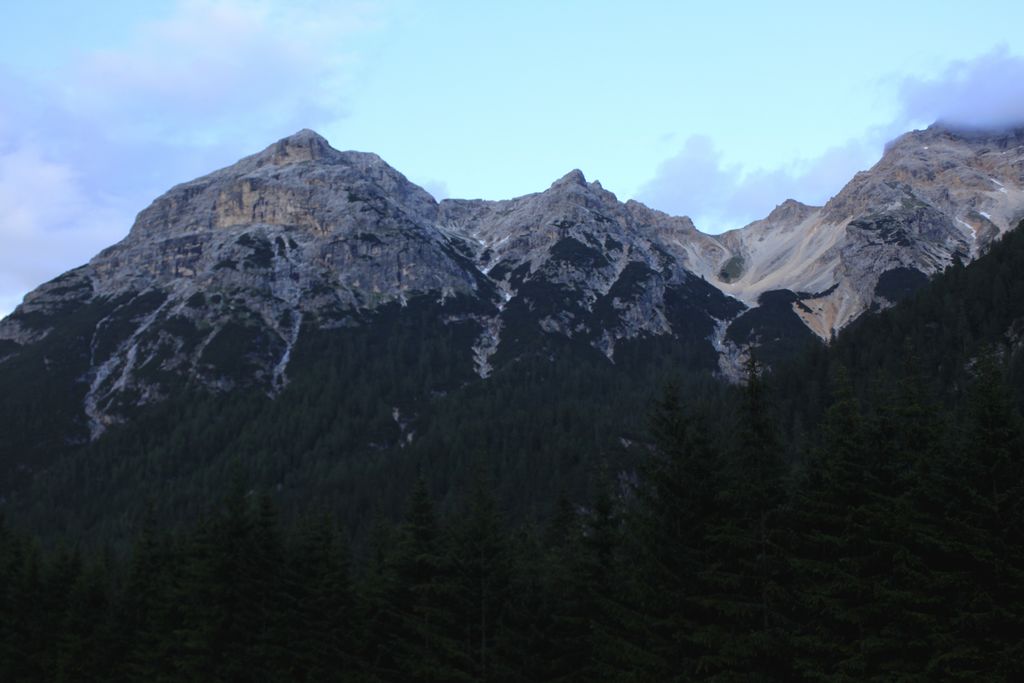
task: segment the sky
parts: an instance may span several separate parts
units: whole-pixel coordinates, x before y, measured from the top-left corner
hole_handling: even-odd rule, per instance
[[[691,216],[700,229],[714,234],[764,216],[787,197],[821,205],[855,173],[876,163],[888,139],[939,120],[966,126],[1006,126],[1024,123],[1024,2],[1001,0],[905,2],[741,2],[553,0],[492,3],[475,0],[146,0],[39,0],[0,7],[0,316],[11,311],[29,291],[126,236],[137,213],[169,187],[231,163],[305,127],[319,131],[337,148],[374,152],[437,197],[501,199],[539,191],[575,167],[623,200],[633,198],[671,214]]]

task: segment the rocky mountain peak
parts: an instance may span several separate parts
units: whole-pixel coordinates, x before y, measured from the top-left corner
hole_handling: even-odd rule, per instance
[[[600,205],[617,206],[619,202],[615,194],[604,188],[600,182],[596,180],[588,182],[583,172],[578,169],[574,169],[551,184],[548,190],[540,194],[548,200],[557,203],[576,203],[581,202],[593,207]]]
[[[953,139],[957,138],[965,141],[986,143],[999,148],[1015,147],[1024,144],[1024,120],[1015,124],[995,128],[971,127],[945,121],[938,121],[923,131],[914,131],[924,137]]]
[[[953,148],[970,148],[972,154],[983,154],[989,151],[1005,151],[1024,146],[1024,124],[999,128],[975,128],[939,121],[922,130],[908,131],[886,144],[883,159],[897,157],[916,152],[919,156],[922,151],[941,151]]]
[[[587,187],[587,182],[583,173],[578,169],[573,169],[557,180],[551,185],[551,189],[557,189],[575,187]]]
[[[480,377],[559,336],[598,350],[614,363],[619,349],[645,340],[670,338],[720,357],[724,370],[737,367],[743,345],[785,344],[794,334],[827,338],[873,305],[886,305],[957,258],[968,260],[1024,216],[1024,134],[1008,131],[979,138],[935,128],[903,135],[871,170],[859,174],[822,209],[787,199],[762,220],[718,236],[700,233],[688,218],[670,216],[632,200],[623,203],[575,168],[541,192],[501,201],[447,199],[440,203],[374,154],[335,150],[317,133],[305,129],[229,166],[173,188],[140,213],[128,237],[82,267],[37,289],[0,327],[0,360],[44,339],[64,336],[66,313],[82,310],[94,316],[85,360],[77,372],[90,435],[95,437],[124,414],[124,406],[159,401],[180,378],[219,390],[248,382],[274,394],[286,385],[292,351],[303,334],[356,327],[408,307],[434,307],[443,324],[460,326],[467,359]]]
[[[721,241],[733,254],[719,272],[719,287],[753,305],[765,291],[785,290],[806,295],[803,301],[793,303],[793,311],[814,333],[825,340],[871,306],[887,306],[910,290],[901,283],[922,283],[957,259],[970,260],[1024,217],[1024,130],[965,130],[941,123],[904,134],[888,145],[882,158],[870,169],[859,173],[820,210],[785,202],[764,219],[722,236]]]
[[[258,168],[267,165],[281,166],[308,161],[316,161],[335,156],[341,153],[332,148],[324,137],[309,129],[303,129],[274,143],[252,158]]]
[[[791,198],[776,206],[767,218],[770,223],[796,223],[802,221],[817,208],[802,203]]]

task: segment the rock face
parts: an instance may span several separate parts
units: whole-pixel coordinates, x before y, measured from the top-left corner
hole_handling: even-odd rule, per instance
[[[103,301],[105,315],[97,321],[89,341],[90,354],[83,407],[93,438],[118,417],[124,404],[149,402],[167,394],[170,377],[184,377],[218,388],[231,389],[240,379],[261,384],[272,392],[285,381],[289,355],[304,323],[326,326],[352,324],[351,312],[432,291],[490,298],[494,291],[434,225],[438,207],[432,197],[372,154],[338,152],[312,131],[301,131],[228,168],[171,189],[140,214],[126,239],[96,256],[88,265],[38,289],[0,326],[0,337],[24,345],[60,329],[61,317],[53,314]],[[237,353],[245,360],[243,372],[225,373],[223,360]]]
[[[574,170],[543,192],[505,201],[436,200],[373,154],[334,151],[318,134],[304,130],[224,169],[171,189],[140,213],[128,236],[81,267],[37,288],[0,326],[0,368],[32,348],[78,360],[65,363],[88,435],[94,439],[133,406],[159,401],[185,382],[221,391],[248,384],[273,395],[287,383],[291,353],[303,331],[369,325],[382,307],[430,302],[445,323],[474,324],[477,333],[464,352],[479,378],[552,340],[566,340],[614,359],[622,345],[656,337],[704,349],[728,371],[747,344],[781,347],[816,336],[826,339],[866,309],[890,304],[957,258],[967,261],[1024,216],[1024,132],[964,134],[937,126],[898,138],[875,167],[858,175],[823,208],[787,200],[764,219],[718,237],[700,233],[687,217],[672,217],[632,201],[624,202]]]
[[[720,325],[745,308],[688,270],[696,246],[720,252],[713,240],[697,233],[687,218],[672,218],[633,203],[625,204],[575,170],[544,192],[504,202],[446,200],[440,204],[373,154],[334,151],[317,133],[303,131],[227,168],[175,187],[140,213],[128,236],[81,267],[35,290],[0,326],[0,358],[10,358],[46,339],[63,339],[69,311],[87,318],[77,349],[87,349],[76,380],[91,439],[135,406],[161,400],[184,381],[222,391],[249,384],[273,394],[287,383],[290,354],[303,330],[372,324],[374,312],[390,304],[411,305],[428,299],[440,306],[439,314],[452,323],[473,322],[479,331],[466,352],[480,377],[487,377],[498,360],[509,361],[552,336],[575,340],[613,359],[617,343],[646,336],[675,334],[705,345]]]
[[[938,124],[926,130],[907,133],[889,145],[882,159],[871,169],[858,175],[823,207],[808,207],[788,199],[765,219],[719,237],[721,244],[729,249],[729,260],[716,270],[709,263],[704,272],[723,290],[753,305],[764,292],[783,289],[796,293],[827,294],[792,304],[793,310],[817,336],[827,339],[869,307],[893,303],[891,297],[906,289],[889,286],[895,281],[909,282],[916,279],[910,273],[930,276],[958,259],[968,262],[1024,216],[1024,130],[996,132],[957,132]]]
[[[616,343],[646,335],[692,335],[696,327],[702,340],[712,336],[715,326],[734,317],[744,306],[713,288],[689,269],[694,250],[703,246],[720,256],[722,250],[714,241],[697,232],[689,218],[672,218],[635,202],[621,203],[597,182],[588,183],[580,171],[574,170],[556,182],[545,192],[501,202],[446,200],[439,205],[438,225],[455,239],[462,239],[475,265],[501,292],[494,337],[501,333],[506,309],[535,319],[540,331],[584,340],[613,360]],[[496,338],[488,348],[496,348]]]

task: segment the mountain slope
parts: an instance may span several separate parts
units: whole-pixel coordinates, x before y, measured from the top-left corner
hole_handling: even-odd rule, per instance
[[[795,319],[825,340],[871,306],[885,306],[958,258],[967,262],[1024,215],[1024,132],[962,133],[936,126],[895,140],[876,167],[858,175],[824,207],[810,207],[788,199],[764,219],[718,237],[701,234],[687,218],[670,217],[633,201],[624,203],[574,170],[544,192],[505,201],[447,200],[439,203],[373,154],[338,152],[312,131],[303,131],[225,169],[174,188],[141,213],[127,238],[94,258],[89,264],[37,289],[0,327],[9,352],[44,338],[68,310],[105,301],[83,373],[91,377],[82,401],[92,438],[119,417],[123,403],[149,402],[168,394],[166,383],[184,375],[207,386],[230,388],[241,380],[276,392],[287,380],[288,357],[304,323],[320,328],[351,324],[353,312],[426,294],[467,300],[481,332],[471,351],[479,374],[485,377],[502,342],[506,306],[551,309],[531,316],[542,332],[583,338],[612,359],[617,341],[647,335],[690,333],[694,317],[670,321],[671,311],[693,307],[700,320],[691,342],[711,336],[728,358],[740,345],[772,342],[773,330],[790,329],[781,339],[803,338]],[[244,372],[223,372],[216,360],[219,346],[246,344]],[[726,335],[724,327],[745,308],[719,291],[757,308],[763,294],[788,289]]]
[[[720,236],[720,242],[728,249],[730,261],[715,271],[709,262],[703,271],[723,290],[753,305],[765,291],[785,289],[795,293],[825,293],[802,306],[793,302],[793,312],[817,335],[825,340],[874,305],[890,305],[908,283],[922,283],[926,277],[940,271],[957,259],[966,262],[978,256],[989,244],[1024,218],[1024,130],[990,132],[953,130],[937,124],[926,130],[907,133],[889,145],[882,159],[870,170],[860,173],[823,207],[809,207],[788,199],[765,219]]]
[[[571,402],[607,416],[594,450],[633,440],[650,390],[673,373],[696,387],[718,370],[734,371],[745,348],[754,345],[772,362],[834,333],[866,310],[890,305],[955,260],[970,260],[1006,230],[1024,206],[1024,150],[1021,132],[964,134],[935,127],[898,139],[874,168],[859,175],[823,208],[786,201],[762,221],[719,237],[702,234],[686,217],[672,217],[632,201],[624,202],[574,170],[542,192],[504,201],[446,200],[439,203],[373,154],[334,151],[319,135],[305,130],[229,167],[173,188],[141,213],[128,236],[84,265],[36,289],[0,326],[0,497],[13,494],[69,456],[108,448],[112,462],[135,447],[150,454],[157,469],[189,463],[196,436],[183,431],[172,444],[150,444],[141,424],[160,442],[179,423],[212,437],[201,449],[207,467],[223,468],[228,449],[240,457],[256,449],[274,473],[310,452],[317,467],[333,458],[364,458],[411,448],[409,462],[424,462],[452,446],[446,433],[426,438],[440,423],[460,434],[478,419],[507,423],[510,464],[532,431],[578,435],[588,429],[588,416],[574,410],[558,424],[545,422]],[[320,417],[277,435],[254,427],[253,419],[276,425],[291,400]],[[262,442],[248,440],[216,425],[217,405],[236,415],[231,430],[261,434]],[[557,461],[562,446],[536,443],[534,451]],[[472,412],[493,391],[496,398],[485,418]],[[481,436],[479,449],[507,448]],[[523,391],[517,381],[533,376],[537,384]]]
[[[0,326],[0,379],[8,390],[3,397],[6,415],[26,415],[1,425],[9,438],[0,450],[0,472],[30,474],[63,453],[101,437],[111,426],[129,422],[147,407],[197,392],[252,392],[277,397],[289,383],[300,347],[349,343],[347,331],[378,327],[397,316],[419,321],[418,338],[449,338],[452,347],[436,374],[450,379],[408,388],[407,402],[490,376],[496,366],[514,364],[532,356],[551,358],[556,347],[601,355],[613,361],[624,346],[658,336],[676,340],[686,358],[684,371],[715,369],[714,336],[745,307],[688,270],[694,248],[718,248],[686,219],[672,218],[633,203],[623,203],[575,170],[544,192],[504,202],[446,200],[440,204],[374,155],[333,150],[318,134],[303,130],[232,166],[171,189],[140,214],[128,236],[81,267],[35,290]],[[410,351],[394,362],[414,362]],[[371,363],[366,355],[346,362]]]

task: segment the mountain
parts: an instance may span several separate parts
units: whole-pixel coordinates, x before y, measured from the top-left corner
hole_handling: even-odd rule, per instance
[[[1024,220],[1013,228],[1021,167],[1009,137],[935,130],[905,137],[823,208],[785,201],[765,220],[721,237],[702,236],[690,222],[618,200],[575,170],[541,193],[504,202],[435,201],[373,155],[339,152],[305,131],[231,167],[173,189],[143,212],[126,240],[31,294],[0,330],[0,679],[18,680],[198,680],[647,680],[698,678],[779,680],[1021,680],[1024,657]],[[750,372],[741,387],[719,380],[748,342],[775,358],[771,373]]]
[[[907,291],[958,259],[967,263],[1024,217],[1024,130],[992,133],[955,131],[937,124],[926,130],[907,133],[889,145],[882,159],[872,169],[858,174],[823,207],[809,207],[788,199],[765,219],[720,236],[720,242],[730,250],[730,259],[714,279],[719,288],[751,304],[764,292],[781,289],[820,295],[804,298],[805,306],[794,302],[793,310],[816,335],[826,340],[869,307],[890,304]]]
[[[0,431],[0,497],[59,505],[75,499],[135,501],[154,471],[201,491],[223,479],[229,457],[259,463],[265,482],[302,496],[325,481],[343,482],[365,504],[368,477],[384,484],[396,468],[436,467],[439,478],[472,468],[449,454],[468,450],[493,453],[500,466],[530,472],[532,505],[553,499],[560,480],[636,443],[651,392],[671,374],[693,388],[715,374],[734,376],[749,345],[773,362],[834,335],[867,310],[889,307],[951,264],[970,261],[1024,216],[1024,132],[963,132],[937,125],[899,138],[872,169],[858,175],[822,208],[787,200],[762,220],[720,236],[704,235],[686,217],[674,217],[617,197],[573,170],[542,192],[504,201],[446,199],[440,203],[373,154],[337,151],[313,131],[302,131],[226,168],[173,188],[140,213],[127,238],[31,293],[0,325]]]
[[[128,237],[79,268],[35,290],[0,326],[0,352],[7,357],[61,329],[69,312],[91,310],[88,360],[79,365],[81,406],[92,439],[132,406],[165,398],[183,378],[221,390],[248,383],[274,394],[286,381],[290,353],[304,326],[322,329],[349,325],[385,304],[429,296],[450,300],[448,318],[475,323],[478,337],[467,350],[480,377],[487,377],[496,362],[516,356],[518,343],[550,333],[583,340],[613,360],[617,343],[646,335],[671,335],[693,345],[713,344],[728,371],[746,344],[790,344],[807,337],[804,327],[826,340],[869,307],[888,305],[955,260],[969,261],[1024,216],[1024,132],[963,133],[937,125],[896,139],[876,166],[860,174],[822,208],[787,200],[762,220],[716,237],[699,232],[688,218],[671,217],[632,201],[624,203],[574,170],[544,192],[506,201],[435,200],[373,154],[334,151],[318,134],[305,129],[232,166],[171,189],[140,214]]]
[[[360,325],[390,304],[435,301],[444,323],[474,326],[474,339],[462,350],[479,377],[486,377],[497,360],[511,361],[530,343],[551,334],[582,340],[613,360],[617,343],[640,336],[670,334],[700,345],[745,307],[687,269],[693,247],[718,248],[686,219],[670,218],[633,202],[625,204],[575,170],[540,193],[502,202],[446,200],[440,204],[374,155],[336,151],[312,131],[303,131],[227,168],[172,189],[140,214],[128,237],[79,268],[35,290],[0,327],[9,360],[50,337],[75,346],[65,352],[76,359],[72,392],[78,394],[89,437],[94,440],[136,406],[167,398],[183,380],[220,391],[246,385],[274,394],[287,382],[292,349],[304,330],[327,330]],[[83,317],[82,338],[70,339],[66,328],[70,314]]]

